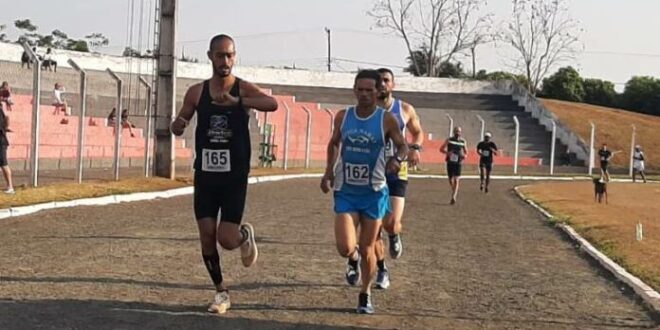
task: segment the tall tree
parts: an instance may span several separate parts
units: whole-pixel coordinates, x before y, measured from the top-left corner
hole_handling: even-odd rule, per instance
[[[545,97],[568,101],[575,102],[582,102],[585,96],[585,92],[582,79],[577,71],[571,66],[561,68],[555,73],[549,77],[544,79],[541,94]]]
[[[581,47],[578,36],[580,30],[578,22],[568,15],[567,0],[513,0],[513,7],[512,18],[502,34],[502,39],[513,47],[515,51],[514,61],[516,68],[525,74],[528,82],[527,87],[532,94],[536,94],[540,84],[552,68],[565,61],[574,57]]]
[[[3,32],[6,28],[6,25],[2,24],[1,26],[0,24],[0,42],[4,42],[7,41],[7,34]]]
[[[14,26],[21,31],[21,34],[16,41],[21,42],[26,41],[33,44],[42,37],[37,32],[38,27],[32,23],[30,19],[26,19],[20,20],[14,20]]]
[[[92,33],[88,35],[84,37],[84,38],[89,46],[91,48],[95,50],[101,47],[107,46],[109,44],[109,40],[107,37],[100,33]]]
[[[374,18],[377,26],[396,34],[404,40],[415,72],[422,72],[421,66],[424,65],[428,68],[426,76],[437,76],[437,70],[440,63],[447,62],[453,62],[455,55],[464,54],[487,40],[483,36],[490,21],[491,15],[478,16],[479,11],[485,4],[486,0],[376,0],[373,8],[368,14]],[[425,53],[423,57],[415,53],[420,50]]]

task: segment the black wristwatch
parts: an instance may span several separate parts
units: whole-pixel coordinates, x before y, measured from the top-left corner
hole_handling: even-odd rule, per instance
[[[422,148],[421,147],[419,144],[411,144],[410,146],[409,144],[409,149],[417,151],[421,151]]]

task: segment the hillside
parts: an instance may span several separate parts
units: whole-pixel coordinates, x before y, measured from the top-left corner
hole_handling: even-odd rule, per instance
[[[593,121],[596,125],[596,150],[605,142],[611,150],[622,150],[622,153],[616,155],[613,160],[614,166],[625,167],[629,165],[631,135],[632,131],[631,125],[635,125],[637,129],[636,143],[642,146],[647,158],[647,168],[660,169],[660,161],[658,161],[660,153],[660,117],[634,113],[629,111],[586,104],[546,99],[541,99],[545,106],[551,111],[557,115],[561,122],[567,125],[587,143],[589,143],[590,131],[589,121]]]

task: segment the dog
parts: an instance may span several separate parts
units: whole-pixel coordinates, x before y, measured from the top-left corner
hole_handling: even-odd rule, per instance
[[[605,200],[605,204],[608,204],[607,183],[601,178],[593,178],[594,190],[595,201],[602,204],[603,196]]]

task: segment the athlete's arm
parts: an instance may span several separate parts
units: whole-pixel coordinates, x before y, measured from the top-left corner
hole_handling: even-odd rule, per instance
[[[330,140],[328,143],[327,148],[326,169],[320,186],[323,193],[328,193],[334,184],[334,169],[339,153],[339,149],[341,142],[341,127],[346,111],[341,109],[336,115],[334,121],[334,130]]]
[[[389,173],[395,173],[399,171],[401,165],[401,161],[406,159],[409,150],[406,141],[401,132],[398,122],[395,117],[389,113],[385,113],[384,120],[384,124],[385,134],[386,140],[391,139],[397,151],[396,155],[389,160],[387,164],[386,168]]]
[[[467,158],[468,154],[468,150],[467,141],[464,141],[464,144],[463,149],[464,153],[463,157],[464,159]]]
[[[194,114],[198,102],[201,95],[202,85],[201,83],[192,86],[188,89],[184,97],[183,104],[177,116],[170,126],[170,129],[173,134],[179,136],[183,134],[187,125]]]
[[[254,109],[258,111],[270,112],[278,110],[278,104],[275,98],[266,94],[258,88],[255,84],[245,81],[241,81],[241,101],[244,108],[249,109]]]
[[[421,146],[424,141],[424,135],[420,120],[413,106],[409,104],[404,102],[403,107],[404,113],[408,114],[407,115],[408,119],[406,126],[412,137],[412,144],[417,146]],[[408,161],[411,166],[415,166],[419,163],[420,157],[419,149],[413,149],[411,148],[408,154]]]
[[[493,155],[497,156],[499,155],[499,151],[495,143],[492,143],[492,148],[491,150]]]
[[[477,143],[476,149],[477,153],[481,156],[483,156],[482,150],[481,149],[482,145],[481,141],[478,145]]]
[[[439,150],[441,153],[446,154],[447,152],[448,139],[446,139],[440,147]]]

